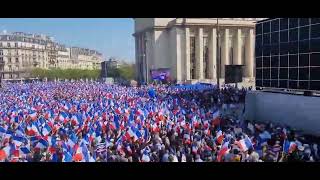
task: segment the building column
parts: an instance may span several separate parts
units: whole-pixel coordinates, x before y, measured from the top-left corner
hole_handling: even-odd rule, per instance
[[[221,60],[221,68],[220,75],[223,79],[225,76],[225,65],[230,65],[229,52],[229,29],[225,29],[224,32],[222,41],[223,41],[222,45]]]
[[[242,64],[241,53],[242,55],[241,51],[242,53],[241,48],[241,29],[237,29],[236,32],[234,42],[235,42],[235,46],[233,46],[234,61],[233,64],[236,65],[240,65]]]
[[[249,29],[248,31],[248,35],[246,36],[245,53],[246,51],[245,68],[245,76],[250,78],[254,77],[254,29]]]
[[[208,67],[209,65],[209,70],[210,78],[215,81],[217,81],[216,78],[217,78],[216,75],[217,68],[216,70],[217,60],[217,42],[217,33],[216,28],[213,28],[210,33],[209,48],[209,62]]]
[[[182,44],[181,43],[181,38],[183,38],[183,35],[182,37],[180,36],[184,34],[182,33],[181,29],[176,27],[175,30],[176,50],[175,48],[176,54],[176,72],[177,82],[180,83],[181,83],[182,79],[183,79],[182,74],[183,70],[182,67],[184,66],[182,62],[182,57],[181,48]]]
[[[185,69],[186,67],[185,72],[186,74],[185,79],[187,80],[191,80],[191,74],[190,70],[191,72],[190,61],[190,30],[189,28],[185,28]]]
[[[199,28],[198,31],[196,43],[196,75],[198,79],[204,79],[203,72],[203,48],[204,50],[203,45],[203,28]]]

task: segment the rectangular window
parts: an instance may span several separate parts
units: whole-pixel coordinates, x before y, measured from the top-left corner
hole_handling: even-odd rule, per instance
[[[319,52],[320,54],[320,39],[311,39],[310,46],[310,51],[313,52]]]
[[[310,90],[319,90],[320,88],[320,81],[310,81]]]
[[[262,66],[262,57],[257,57],[256,60],[256,66],[257,68],[261,68]]]
[[[279,79],[288,79],[288,68],[279,68]]]
[[[289,18],[289,27],[292,28],[298,27],[298,18]]]
[[[256,78],[258,79],[262,79],[262,69],[256,69]]]
[[[268,55],[267,57],[263,57],[263,68],[270,68],[270,58]]]
[[[272,56],[271,59],[271,67],[276,68],[280,67],[279,66],[279,56]]]
[[[275,44],[279,43],[279,32],[273,32],[271,35],[271,44]]]
[[[276,20],[271,21],[271,32],[279,31],[279,19],[274,19]]]
[[[270,48],[271,50],[270,49],[271,55],[278,55],[279,53],[279,44],[277,43],[278,44],[274,44],[270,46]]]
[[[311,18],[311,24],[315,24],[320,23],[320,18]]]
[[[298,68],[289,68],[289,79],[292,80],[298,80]]]
[[[288,43],[281,43],[280,46],[280,55],[288,54]]]
[[[15,43],[15,47],[17,48],[18,47],[18,43]]]
[[[258,24],[256,26],[256,35],[258,35],[262,34],[262,23]]]
[[[19,63],[19,59],[17,57],[16,59],[16,63]]]
[[[262,86],[262,80],[256,80],[256,86],[258,87]]]
[[[298,67],[298,56],[296,55],[290,55],[289,58],[289,67]]]
[[[262,45],[262,37],[264,36],[260,35],[257,35],[256,38],[256,45],[257,47],[261,47]]]
[[[297,54],[298,52],[298,41],[294,41],[296,42],[289,42],[288,45],[288,49],[290,54]]]
[[[299,67],[308,67],[309,65],[309,54],[299,54]],[[320,62],[320,59],[319,60]]]
[[[299,80],[309,80],[309,67],[305,68],[299,68]]]
[[[266,87],[270,87],[271,86],[271,82],[268,78],[268,80],[263,80],[263,86]]]
[[[7,47],[11,47],[9,41],[7,44]]]
[[[281,31],[280,34],[280,42],[288,42],[288,30],[284,31]]]
[[[281,19],[280,20],[280,30],[288,29],[288,18],[283,18]]]
[[[300,18],[299,21],[299,25],[302,26],[309,25],[310,23],[310,18]]]
[[[298,83],[299,87],[297,88],[302,89],[309,89],[309,81],[299,81],[299,85]]]
[[[0,55],[3,55],[3,50],[0,50]]]
[[[320,53],[312,53],[310,56],[310,66],[320,66]]]
[[[310,49],[309,48],[309,40],[303,40],[305,41],[300,41],[299,44],[299,53],[309,53]]]
[[[264,46],[263,47],[263,56],[270,56],[270,45],[266,45]]]
[[[271,87],[276,87],[277,89],[278,85],[278,80],[271,80]]]
[[[12,63],[11,58],[8,58],[8,63]]]
[[[310,70],[310,80],[320,80],[320,67],[311,67]]]
[[[270,74],[271,74],[270,72],[270,68],[264,68],[263,71],[263,79],[268,79],[269,81],[270,78]]]
[[[278,79],[278,68],[271,68],[271,79]]]
[[[294,42],[292,41],[297,41],[298,39],[298,28],[294,28],[296,29],[290,29],[289,34],[289,41]]]
[[[265,45],[268,44],[266,45],[270,44],[270,34],[264,34],[263,37],[263,44]]]
[[[288,56],[280,56],[280,67],[287,68],[288,66]]]
[[[320,24],[316,24],[318,25],[312,25],[311,28],[311,38],[319,38],[320,36]]]
[[[298,81],[289,81],[289,88],[293,89],[297,89],[298,87]]]
[[[307,26],[299,28],[300,31],[299,36],[299,40],[302,40],[309,39],[309,30],[310,26]]]
[[[270,33],[270,21],[268,22],[263,23],[263,33],[265,34],[266,33]]]

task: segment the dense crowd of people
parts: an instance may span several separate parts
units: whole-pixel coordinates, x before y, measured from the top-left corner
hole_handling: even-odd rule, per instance
[[[0,92],[0,161],[5,162],[252,162],[319,161],[319,156],[317,147],[318,141],[303,135],[289,128],[267,122],[263,123],[259,122],[246,121],[243,116],[245,96],[248,90],[229,87],[219,89],[212,85],[152,85],[137,87],[127,87],[116,85],[108,85],[97,82],[37,82],[22,84],[7,84]]]

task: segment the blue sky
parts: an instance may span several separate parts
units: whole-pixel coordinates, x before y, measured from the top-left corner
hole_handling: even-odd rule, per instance
[[[133,19],[125,18],[0,18],[0,31],[6,30],[8,32],[20,32],[33,33],[46,34],[54,37],[55,40],[68,46],[77,46],[86,48],[95,49],[103,53],[106,58],[111,56],[124,59],[133,62],[134,60],[134,37],[132,36],[134,29]]]

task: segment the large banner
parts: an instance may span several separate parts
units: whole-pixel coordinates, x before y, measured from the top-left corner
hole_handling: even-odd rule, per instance
[[[168,68],[161,68],[159,69],[155,69],[151,70],[151,75],[153,80],[161,80],[159,81],[168,80],[170,77],[170,69]]]

